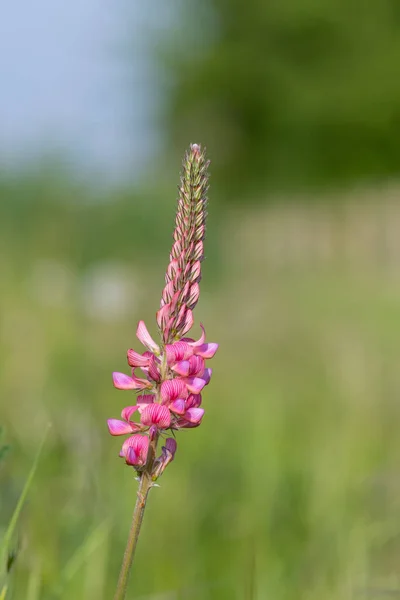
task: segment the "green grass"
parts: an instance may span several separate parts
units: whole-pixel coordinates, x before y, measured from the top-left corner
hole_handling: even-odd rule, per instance
[[[160,481],[161,487],[152,491],[132,575],[130,599],[154,600],[191,599],[343,600],[360,597],[378,597],[400,588],[398,565],[400,550],[400,296],[397,284],[379,271],[368,268],[354,275],[341,263],[276,269],[246,256],[227,230],[220,232],[220,274],[213,278],[211,258],[195,318],[206,325],[209,341],[220,341],[220,351],[213,360],[214,377],[204,396],[206,416],[200,429],[179,433],[177,458]],[[125,369],[125,349],[134,344],[135,321],[143,317],[152,330],[166,255],[139,281],[140,260],[131,270],[141,294],[126,317],[106,321],[82,310],[79,279],[83,273],[77,272],[66,303],[47,306],[31,293],[29,273],[40,254],[26,252],[25,273],[9,275],[1,301],[4,328],[0,344],[2,417],[13,452],[3,464],[1,474],[1,523],[7,525],[47,422],[53,424],[19,529],[20,550],[13,572],[13,598],[33,600],[108,600],[113,594],[137,491],[132,472],[118,460],[119,441],[108,435],[104,422],[132,400],[131,394],[112,389],[111,371]]]

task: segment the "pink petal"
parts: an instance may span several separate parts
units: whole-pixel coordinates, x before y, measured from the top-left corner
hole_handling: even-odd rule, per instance
[[[188,375],[191,377],[197,376],[201,378],[203,374],[205,369],[205,363],[204,359],[199,356],[192,356],[189,360],[189,371]]]
[[[160,390],[161,399],[163,404],[167,404],[174,400],[178,398],[187,398],[187,389],[185,384],[183,380],[179,378],[173,379],[162,382]]]
[[[129,349],[127,352],[128,364],[132,367],[134,368],[139,367],[148,367],[150,359],[146,356],[140,354],[132,349]]]
[[[152,389],[153,387],[152,383],[150,382],[146,379],[138,378],[133,372],[132,374],[132,378],[135,382],[137,386],[137,389],[143,390],[146,389]]]
[[[201,394],[191,394],[186,401],[186,405],[187,409],[192,408],[196,408],[200,406],[202,401],[202,397]]]
[[[149,404],[153,403],[155,398],[155,396],[151,394],[147,394],[149,395],[142,395],[137,398],[137,402],[138,408],[139,413],[142,413],[145,407]]]
[[[149,360],[147,360],[147,366],[141,366],[140,369],[147,377],[149,368],[150,361],[154,355],[153,353],[149,351],[145,351],[142,356]],[[136,377],[134,372],[136,367],[135,366],[132,370],[133,377]]]
[[[131,434],[134,428],[132,425],[137,425],[114,419],[109,419],[107,422],[109,431],[111,435],[116,436],[128,434]]]
[[[145,346],[152,352],[158,354],[160,353],[160,348],[155,342],[150,335],[144,322],[145,321],[139,321],[136,333],[137,337],[141,343]]]
[[[161,476],[168,464],[173,461],[177,446],[176,442],[174,438],[167,438],[165,445],[166,446],[162,446],[162,452],[161,456],[156,459],[154,466],[152,475],[154,480]]]
[[[125,459],[127,464],[132,466],[139,465],[140,461],[140,459],[133,448],[132,447],[128,447],[125,455]]]
[[[126,439],[123,445],[121,452],[123,456],[128,457],[128,453],[130,455],[129,457],[132,462],[127,464],[142,465],[146,463],[149,444],[149,437],[142,435],[138,434]],[[129,450],[133,450],[136,457],[136,459],[133,455]]]
[[[161,405],[157,403],[153,403],[145,407],[141,415],[141,423],[148,426],[157,425],[159,429],[164,429],[170,427],[171,418],[169,409],[165,406]]]
[[[209,359],[213,357],[217,351],[219,346],[219,344],[215,343],[205,343],[195,348],[194,352],[196,355],[201,357],[205,359]]]
[[[176,399],[171,403],[169,407],[171,411],[177,414],[183,415],[186,411],[186,407],[185,400],[181,399]]]
[[[184,360],[186,361],[183,361],[179,362],[172,367],[172,370],[180,375],[185,377],[189,375],[190,367],[190,365],[189,361]]]
[[[184,416],[185,419],[191,423],[198,424],[200,423],[203,417],[205,411],[201,408],[192,408],[188,409]]]
[[[200,393],[206,384],[205,380],[202,378],[193,377],[195,378],[187,378],[183,380],[186,385],[187,388],[190,393],[196,394]]]
[[[200,377],[205,381],[205,385],[208,385],[210,381],[212,373],[212,369],[210,368],[206,368],[204,371],[203,375]]]
[[[121,416],[125,421],[129,421],[131,416],[138,408],[138,407],[136,404],[135,406],[131,406],[125,407],[122,411]]]
[[[202,332],[201,336],[198,341],[193,342],[189,342],[192,347],[195,348],[200,346],[205,343],[205,331],[204,327],[200,322],[200,326],[202,330]]]
[[[148,450],[149,444],[149,439],[147,436],[137,435],[133,446],[138,453],[143,463],[146,461],[147,457]]]
[[[175,439],[173,438],[167,438],[165,444],[165,448],[172,454],[172,458],[173,457],[176,451],[177,447],[177,443]]]
[[[165,350],[167,358],[167,364],[170,366],[177,362],[188,359],[189,357],[193,355],[194,350],[187,342],[179,341],[172,344],[168,344],[165,346]]]
[[[158,429],[156,425],[151,425],[148,432],[149,436],[149,438],[152,442],[154,440],[157,434]]]
[[[137,381],[125,374],[119,372],[115,372],[112,374],[113,378],[113,382],[114,386],[118,389],[126,390],[133,389],[140,389],[140,386]]]
[[[156,382],[160,382],[161,378],[160,372],[158,366],[156,359],[153,355],[150,361],[148,372],[149,377],[154,381]]]

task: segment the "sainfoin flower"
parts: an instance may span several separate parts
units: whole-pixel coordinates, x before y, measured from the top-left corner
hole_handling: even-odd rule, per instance
[[[202,395],[211,378],[212,370],[206,366],[206,361],[214,357],[219,344],[206,342],[205,328],[200,325],[202,331],[199,339],[195,340],[187,335],[194,324],[193,311],[200,297],[201,263],[204,257],[204,242],[207,211],[208,165],[204,152],[199,145],[193,144],[185,155],[179,190],[179,194],[172,247],[159,309],[156,316],[160,339],[155,342],[143,321],[139,322],[136,333],[138,339],[144,347],[142,353],[136,349],[128,349],[127,356],[130,374],[113,372],[113,382],[116,389],[129,390],[139,393],[136,403],[122,409],[121,419],[108,419],[109,432],[114,436],[129,435],[122,445],[120,456],[139,473],[149,473],[153,481],[159,477],[174,458],[176,450],[176,441],[174,437],[167,437],[160,454],[156,456],[157,443],[160,437],[173,436],[178,430],[198,427],[203,420]]]

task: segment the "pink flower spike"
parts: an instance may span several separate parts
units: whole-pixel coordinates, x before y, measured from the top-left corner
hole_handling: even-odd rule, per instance
[[[126,390],[133,389],[140,389],[142,386],[137,382],[141,380],[134,379],[128,375],[118,372],[113,372],[113,382],[114,386],[118,389]]]
[[[158,354],[160,353],[160,348],[152,338],[148,331],[144,321],[140,320],[138,324],[136,334],[137,337],[142,344],[147,347],[149,351]]]
[[[186,398],[188,394],[186,385],[183,380],[179,378],[173,379],[162,382],[160,390],[161,399],[163,404],[168,404],[174,400],[178,398]]]
[[[134,368],[139,367],[148,367],[149,365],[150,359],[148,356],[142,355],[138,353],[132,349],[127,350],[127,355],[128,363],[129,365]]]
[[[185,401],[182,399],[175,399],[169,406],[170,410],[175,413],[179,415],[183,415],[185,413],[186,409]]]
[[[206,343],[196,347],[194,350],[195,355],[199,356],[205,359],[209,359],[213,357],[217,351],[219,346],[219,344],[215,343]]]
[[[202,378],[205,382],[205,385],[208,385],[210,381],[212,373],[212,369],[210,368],[206,368],[203,373]]]
[[[137,398],[138,411],[141,414],[147,405],[152,404],[154,401],[155,396],[151,394],[146,394],[148,395],[142,395]]]
[[[185,419],[191,423],[198,424],[200,423],[203,417],[205,411],[201,408],[191,408],[186,411],[186,412],[184,416]]]
[[[170,412],[168,408],[157,403],[153,403],[145,407],[141,415],[141,423],[147,426],[156,425],[160,429],[165,429],[170,427],[171,419]]]
[[[183,380],[186,385],[187,388],[190,393],[196,394],[200,393],[206,384],[206,381],[202,378],[194,377],[192,378],[187,378]]]
[[[190,365],[189,361],[185,360],[180,362],[179,362],[172,367],[172,370],[178,374],[184,377],[188,377],[190,369]]]
[[[139,426],[136,424],[129,423],[115,419],[109,419],[107,422],[108,428],[111,435],[116,436],[130,434],[135,430]]]
[[[124,408],[121,413],[121,417],[126,421],[129,421],[131,416],[138,408],[138,406],[136,405],[134,406],[129,406]]]

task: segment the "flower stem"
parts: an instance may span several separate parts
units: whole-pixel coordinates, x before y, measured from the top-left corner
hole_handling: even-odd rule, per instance
[[[130,572],[140,532],[147,500],[148,494],[153,484],[151,473],[156,453],[156,449],[158,440],[158,435],[151,443],[149,448],[147,464],[145,469],[141,474],[139,487],[130,530],[122,564],[115,594],[113,600],[124,600],[126,595]]]

